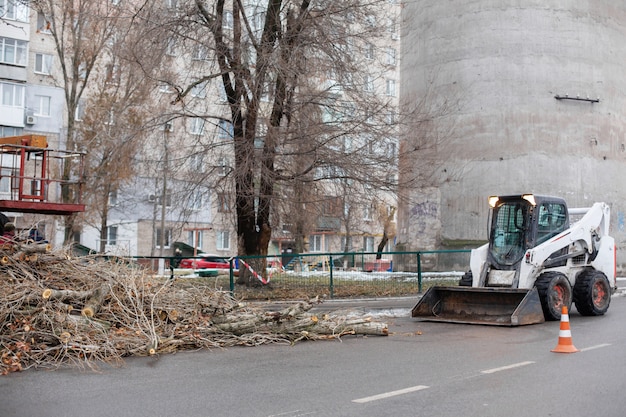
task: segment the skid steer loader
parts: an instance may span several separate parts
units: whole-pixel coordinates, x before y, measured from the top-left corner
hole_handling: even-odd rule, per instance
[[[562,198],[526,194],[510,196],[490,197],[490,230],[488,243],[471,251],[470,270],[461,279],[457,287],[431,287],[412,310],[412,317],[433,321],[511,326],[539,323],[545,320],[560,320],[563,305],[569,308],[573,302],[581,316],[602,315],[608,310],[612,293],[616,290],[615,253],[614,239],[609,234],[610,208],[604,203],[595,203],[589,208],[568,210],[566,203]],[[581,217],[571,224],[570,216]]]

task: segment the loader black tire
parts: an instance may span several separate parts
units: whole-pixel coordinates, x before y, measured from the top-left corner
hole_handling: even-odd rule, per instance
[[[471,287],[473,282],[473,275],[471,271],[468,271],[463,275],[459,281],[459,286],[467,286]]]
[[[611,289],[610,284],[605,274],[597,270],[589,269],[580,273],[576,280],[574,288],[574,302],[579,313],[584,316],[596,316],[605,314],[609,307],[611,299]]]
[[[567,307],[569,312],[572,303],[573,293],[571,285],[567,277],[563,274],[556,272],[545,272],[539,276],[535,282],[535,286],[537,289],[546,321],[553,321],[560,320],[563,306]]]

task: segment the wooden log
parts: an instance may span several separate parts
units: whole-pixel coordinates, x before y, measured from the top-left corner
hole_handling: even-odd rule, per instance
[[[56,290],[48,288],[41,293],[41,298],[45,300],[56,300],[60,301],[75,300],[81,300],[86,299],[93,296],[97,289],[91,290],[82,291],[66,290]]]
[[[371,335],[388,336],[388,327],[386,323],[374,322],[362,320],[362,321],[339,322],[329,321],[321,321],[315,329],[316,333],[327,335],[344,335],[348,334],[361,335]]]
[[[296,317],[300,316],[313,307],[311,303],[306,301],[302,301],[287,307],[279,311],[270,312],[266,312],[265,315],[267,318],[276,321],[287,320]]]
[[[86,302],[84,307],[81,311],[81,315],[88,317],[94,317],[100,308],[105,298],[108,294],[110,289],[109,285],[105,283],[95,290],[93,294]]]
[[[260,322],[264,319],[258,314],[249,312],[231,313],[223,315],[217,315],[212,317],[211,320],[213,323],[218,325],[223,324],[227,324],[240,322],[245,321],[256,321]]]
[[[227,333],[231,333],[235,335],[242,335],[258,331],[259,325],[262,321],[258,316],[251,318],[233,321],[232,322],[220,323],[214,325],[220,330]]]
[[[96,328],[103,330],[108,330],[113,326],[110,322],[91,317],[80,315],[68,314],[64,316],[64,320],[71,323],[78,328],[82,328],[84,330]]]
[[[19,251],[24,253],[28,255],[30,254],[37,253],[46,253],[50,251],[51,249],[51,245],[49,244],[26,244],[24,245],[18,245],[17,247]]]

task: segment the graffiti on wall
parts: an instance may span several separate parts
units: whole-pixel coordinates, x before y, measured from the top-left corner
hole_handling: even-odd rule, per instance
[[[414,205],[410,210],[410,220],[411,228],[414,229],[414,233],[422,234],[433,229],[438,221],[438,206],[435,202],[427,201]]]

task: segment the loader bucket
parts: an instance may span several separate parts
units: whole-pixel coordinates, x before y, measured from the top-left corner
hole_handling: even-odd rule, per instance
[[[516,326],[540,323],[545,321],[539,297],[536,288],[529,289],[457,287],[446,287],[436,286],[429,289],[412,310],[412,316],[428,321],[437,321],[457,323],[492,325],[501,326]]]

